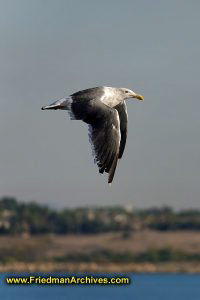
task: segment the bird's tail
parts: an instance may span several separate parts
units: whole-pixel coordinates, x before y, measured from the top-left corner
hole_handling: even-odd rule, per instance
[[[40,109],[45,110],[51,110],[49,109],[56,110],[58,109],[63,110],[70,110],[71,108],[72,99],[69,97],[67,98],[63,98],[52,103],[52,104],[45,106],[44,106]]]

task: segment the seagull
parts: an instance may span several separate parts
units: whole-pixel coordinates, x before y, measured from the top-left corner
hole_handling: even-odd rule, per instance
[[[108,183],[110,184],[113,180],[118,160],[122,158],[126,144],[128,119],[127,109],[125,100],[132,98],[140,100],[144,99],[143,95],[138,94],[131,90],[126,88],[118,88],[101,86],[103,87],[95,87],[79,91],[65,98],[56,101],[51,104],[40,108],[43,110],[67,110],[72,120],[81,120],[88,124],[89,139],[92,146],[92,151],[94,158],[94,160],[98,167],[101,174],[105,172],[108,173]]]

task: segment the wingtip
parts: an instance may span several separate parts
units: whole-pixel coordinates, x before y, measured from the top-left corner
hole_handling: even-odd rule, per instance
[[[108,185],[111,186],[111,183],[112,185],[114,174],[113,176],[109,176],[111,175],[109,172],[108,179]]]
[[[115,157],[110,170],[109,172],[108,179],[108,184],[111,184],[113,180],[115,173],[117,165],[118,159],[118,155],[115,156],[117,157]]]

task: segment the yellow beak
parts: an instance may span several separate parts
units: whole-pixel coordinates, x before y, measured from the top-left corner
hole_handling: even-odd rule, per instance
[[[136,94],[135,98],[139,99],[137,100],[142,100],[143,101],[144,100],[144,96],[140,95],[141,94]]]

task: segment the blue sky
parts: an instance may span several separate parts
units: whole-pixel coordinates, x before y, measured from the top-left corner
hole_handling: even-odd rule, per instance
[[[114,0],[104,1],[47,1],[3,0],[0,4],[0,36],[1,40],[0,81],[0,134],[1,138],[0,157],[1,170],[0,175],[0,196],[12,195],[26,201],[34,200],[56,207],[94,205],[123,205],[130,204],[134,207],[142,207],[170,205],[176,208],[200,208],[199,200],[200,190],[199,180],[200,176],[200,141],[199,134],[200,120],[199,116],[200,106],[199,93],[200,63],[199,59],[200,47],[199,28],[200,24],[199,15],[200,5],[199,1],[138,1],[120,1]],[[110,188],[107,184],[107,178],[98,174],[97,168],[93,163],[86,125],[78,121],[70,121],[66,112],[42,112],[40,107],[62,97],[82,89],[100,85],[126,87],[144,95],[144,103],[128,100],[129,126],[127,145],[123,159],[119,162],[114,181]]]

